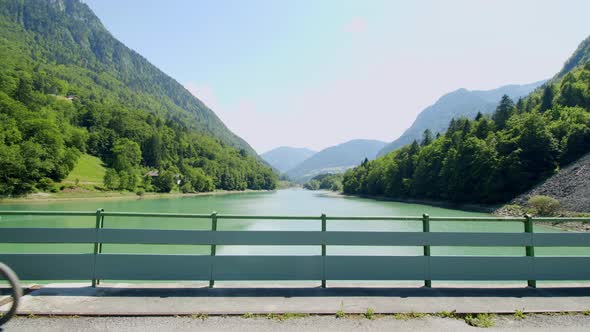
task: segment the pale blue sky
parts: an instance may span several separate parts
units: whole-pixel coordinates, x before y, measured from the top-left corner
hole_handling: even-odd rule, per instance
[[[393,141],[410,125],[420,110],[433,103],[443,94],[460,88],[487,89],[514,83],[527,83],[551,77],[584,38],[590,35],[590,1],[476,0],[449,1],[335,0],[172,0],[160,1],[138,0],[85,0],[113,35],[181,83],[202,100],[237,134],[244,138],[260,153],[282,145],[320,149],[352,139],[365,138]]]

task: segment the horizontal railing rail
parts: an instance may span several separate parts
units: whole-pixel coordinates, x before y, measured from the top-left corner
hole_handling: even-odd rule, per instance
[[[124,212],[103,212],[101,216],[126,217],[150,217],[159,218],[166,217],[170,218],[211,219],[211,214],[162,213]],[[417,216],[326,216],[326,220],[357,221],[422,221],[423,217]],[[250,215],[228,215],[218,214],[217,219],[254,220],[321,220],[321,216],[286,216]],[[95,216],[96,212],[72,211],[4,211],[0,210],[0,216],[5,215],[57,216]],[[526,217],[430,217],[430,221],[471,221],[494,222],[526,222]],[[571,222],[590,223],[590,218],[586,217],[534,217],[535,222],[560,223]]]
[[[182,245],[249,245],[278,246],[282,245],[297,246],[322,245],[357,246],[421,246],[426,245],[437,246],[502,247],[528,246],[543,247],[583,247],[590,246],[588,234],[578,233],[516,233],[432,232],[428,233],[416,232],[380,232],[334,231],[325,232],[315,231],[224,231],[137,229],[108,229],[78,228],[1,228],[0,243],[92,243],[97,242],[107,244],[159,244]]]
[[[590,218],[534,218],[530,216],[516,217],[447,217],[413,216],[268,216],[209,214],[109,212],[100,209],[95,212],[71,211],[0,211],[0,216],[32,216],[34,221],[36,217],[47,216],[60,217],[94,217],[94,228],[0,227],[0,244],[94,244],[93,253],[56,254],[50,253],[0,253],[0,259],[15,269],[23,280],[70,280],[91,279],[94,286],[102,279],[121,280],[209,280],[211,286],[218,280],[321,280],[322,286],[326,287],[326,280],[424,280],[425,286],[430,287],[433,280],[527,280],[529,286],[536,287],[536,280],[590,280],[590,257],[535,257],[535,247],[590,247],[590,233],[563,232],[551,233],[534,233],[533,226],[535,221],[552,223],[571,222],[590,222]],[[105,217],[120,219],[131,218],[176,218],[211,221],[210,230],[174,229],[104,228]],[[319,221],[318,230],[218,230],[218,223],[223,220],[306,220]],[[156,245],[195,245],[210,246],[209,255],[188,254],[123,254],[103,253],[103,244]],[[238,246],[319,246],[321,254],[301,256],[285,255],[217,255],[217,245]],[[525,224],[521,232],[430,232],[430,222],[466,222],[513,222]],[[423,252],[421,256],[367,256],[327,255],[327,246],[386,246],[421,247]],[[380,221],[421,222],[421,231],[328,231],[328,221]],[[523,256],[431,256],[431,247],[523,247]]]
[[[4,211],[0,210],[0,216],[5,215],[21,215],[42,216],[95,216],[96,212],[73,211]]]

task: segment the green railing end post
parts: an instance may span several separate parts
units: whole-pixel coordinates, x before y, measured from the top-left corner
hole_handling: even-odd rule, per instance
[[[101,215],[100,224],[98,228],[100,229],[104,228],[104,221],[105,217],[102,213],[105,210],[102,208],[100,209],[101,213]],[[103,244],[104,243],[100,242],[98,244],[98,252],[99,256],[102,252]],[[100,279],[97,279],[96,282],[97,285],[100,284]]]
[[[100,208],[96,210],[95,217],[96,215],[95,224],[95,229],[97,230],[96,239],[93,252],[94,256],[93,277],[91,283],[92,287],[95,288],[99,282],[96,278],[96,264],[97,256],[99,253],[99,248],[100,248],[98,240],[98,229],[100,229],[102,225],[101,226],[102,216],[102,212],[104,212],[104,209]]]
[[[429,224],[430,219],[429,215],[425,213],[422,217],[423,227],[423,232],[430,232],[430,222]]]
[[[534,233],[533,219],[532,215],[528,214],[525,214],[524,219],[525,217],[524,229],[526,233]],[[534,245],[530,245],[532,246],[526,246],[526,256],[529,257],[535,257],[535,254]],[[532,288],[536,288],[537,286],[536,280],[527,280],[527,286]]]
[[[323,256],[322,265],[323,270],[322,273],[323,277],[324,277],[321,282],[321,286],[322,288],[326,288],[325,270],[325,266],[326,248],[325,239],[323,239],[322,242],[322,258]],[[322,212],[321,219],[322,225],[321,223],[322,232],[326,232],[327,226],[326,224],[327,222],[326,214]]]
[[[430,218],[428,214],[424,213],[422,217],[423,231],[424,232],[430,232]],[[431,250],[430,245],[424,245],[423,248],[423,255],[427,257],[431,256]],[[432,287],[432,281],[430,280],[424,280],[424,287],[428,288]]]
[[[212,230],[216,231],[217,229],[217,213],[215,210],[214,213],[213,211],[211,215],[212,221]]]
[[[212,220],[211,229],[213,232],[217,231],[217,212],[213,211],[211,215],[211,222]],[[211,265],[211,276],[209,282],[209,288],[213,288],[215,283],[214,279],[213,278],[213,271],[214,263],[212,258]],[[210,250],[210,256],[214,257],[215,255],[216,257],[216,244],[212,244]]]
[[[528,214],[526,214],[524,215],[525,221],[525,232],[529,233],[533,233],[533,219],[532,215]]]

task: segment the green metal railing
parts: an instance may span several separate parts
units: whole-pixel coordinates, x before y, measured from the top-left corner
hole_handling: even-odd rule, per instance
[[[390,216],[354,217],[350,216],[258,216],[206,214],[109,212],[99,209],[93,212],[0,211],[0,216],[71,216],[94,218],[94,228],[0,228],[0,243],[93,243],[93,253],[65,254],[38,253],[30,254],[0,253],[0,260],[11,266],[23,280],[91,280],[94,287],[102,280],[208,280],[211,288],[217,280],[320,280],[323,288],[328,280],[424,280],[424,287],[431,287],[433,280],[526,280],[529,287],[536,287],[536,280],[590,280],[590,257],[535,257],[535,247],[590,247],[590,233],[534,233],[534,222],[590,222],[590,218],[533,218],[529,215],[520,218],[472,217]],[[104,228],[104,222],[107,217],[130,218],[175,218],[210,221],[211,230],[132,229]],[[217,231],[218,223],[224,220],[315,220],[321,222],[321,231]],[[321,246],[321,255],[295,256],[245,256],[217,255],[217,245]],[[187,245],[210,245],[210,255],[106,254],[102,252],[102,244]],[[422,222],[422,232],[327,231],[329,221],[361,221]],[[414,246],[423,248],[422,256],[327,256],[327,246],[339,246]],[[430,232],[430,224],[446,221],[523,223],[523,232]],[[524,256],[431,256],[431,246],[518,247],[525,247]]]

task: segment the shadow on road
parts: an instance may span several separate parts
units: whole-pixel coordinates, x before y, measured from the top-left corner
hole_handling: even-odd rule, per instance
[[[508,297],[515,298],[538,297],[590,297],[590,287],[577,288],[573,287],[569,288],[467,288],[356,288],[288,288],[211,288],[205,287],[197,288],[148,288],[100,286],[96,288],[88,287],[53,287],[49,286],[27,291],[30,296],[85,296],[108,297],[242,297],[282,297],[286,298],[299,297],[397,297],[401,298],[420,297]],[[0,295],[5,293],[9,290],[0,288]]]

